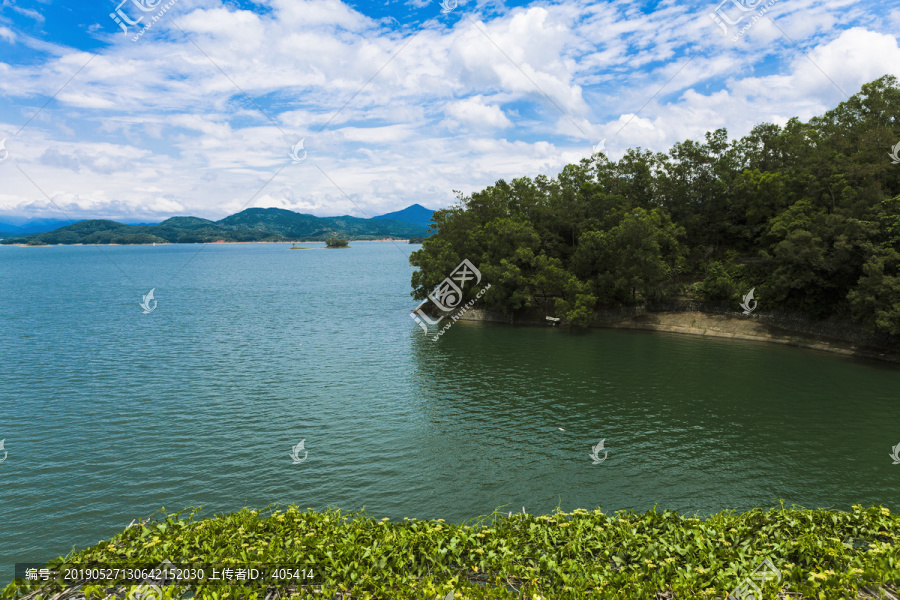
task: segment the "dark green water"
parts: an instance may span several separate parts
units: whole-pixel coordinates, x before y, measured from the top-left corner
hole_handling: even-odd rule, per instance
[[[900,439],[900,368],[776,345],[663,334],[609,330],[574,333],[561,329],[458,323],[435,343],[410,320],[408,253],[417,246],[357,242],[348,250],[290,251],[282,244],[115,247],[0,248],[0,321],[4,341],[0,384],[0,433],[9,456],[0,466],[0,582],[10,581],[13,562],[40,562],[112,536],[133,520],[158,510],[202,505],[206,514],[280,502],[318,508],[366,509],[376,517],[466,519],[501,509],[545,513],[556,507],[648,510],[654,505],[692,513],[774,506],[780,499],[810,508],[879,503],[900,511],[900,468],[888,456]],[[605,437],[608,460],[592,465],[590,448]],[[146,316],[137,304],[154,287],[158,308]],[[288,453],[304,438],[308,459],[295,466]]]

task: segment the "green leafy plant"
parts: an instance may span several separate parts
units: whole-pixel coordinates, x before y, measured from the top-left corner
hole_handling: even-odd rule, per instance
[[[900,533],[900,519],[885,508],[854,505],[850,511],[786,509],[782,506],[768,511],[756,509],[743,513],[721,512],[703,519],[655,509],[642,514],[623,511],[611,515],[579,509],[539,516],[495,513],[462,524],[407,519],[397,523],[355,512],[301,510],[297,506],[273,507],[196,519],[197,511],[159,516],[130,527],[111,539],[45,565],[52,571],[84,565],[157,565],[167,560],[179,567],[234,568],[291,565],[313,575],[311,579],[173,583],[162,586],[165,598],[254,599],[275,598],[416,599],[439,600],[453,591],[454,600],[509,599],[654,598],[659,592],[681,598],[725,598],[766,558],[782,573],[780,581],[771,581],[762,589],[766,598],[788,590],[797,598],[856,598],[860,589],[891,589],[900,582],[900,548],[894,541]],[[50,599],[66,590],[79,589],[85,598],[124,598],[137,584],[118,580],[71,583],[16,580],[0,594],[0,599]]]

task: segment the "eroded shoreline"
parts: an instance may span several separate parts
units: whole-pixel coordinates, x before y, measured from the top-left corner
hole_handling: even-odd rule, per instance
[[[846,339],[793,330],[771,324],[757,316],[746,316],[738,314],[721,314],[692,310],[679,311],[643,312],[613,320],[601,319],[592,324],[590,328],[634,329],[774,343],[896,363],[900,363],[900,352],[890,349]],[[534,317],[513,320],[502,315],[475,309],[461,318],[468,321],[497,322],[520,325],[547,326],[546,322]]]
[[[900,363],[900,354],[875,348],[861,346],[848,341],[832,339],[790,331],[764,324],[758,321],[737,316],[721,315],[693,311],[680,313],[676,312],[647,313],[619,323],[604,324],[603,327],[617,328],[640,329],[684,334],[769,342],[831,352],[851,356],[857,356]]]

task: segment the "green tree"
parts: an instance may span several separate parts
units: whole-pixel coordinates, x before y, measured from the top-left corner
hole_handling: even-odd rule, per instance
[[[853,315],[870,330],[876,330],[893,335],[900,335],[900,274],[897,267],[900,262],[900,253],[891,248],[881,249],[877,255],[872,255],[863,267],[864,275],[860,278],[858,287],[847,294]]]
[[[656,300],[665,296],[678,273],[684,264],[684,251],[678,238],[684,235],[684,229],[675,225],[663,211],[655,209],[649,211],[639,208],[624,214],[619,224],[607,231],[599,232],[588,232],[582,236],[572,261],[574,273],[583,280],[593,281],[593,295],[606,302],[648,300]]]

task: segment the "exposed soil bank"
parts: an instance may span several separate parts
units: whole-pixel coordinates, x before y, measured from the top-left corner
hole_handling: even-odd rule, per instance
[[[674,312],[646,313],[618,323],[610,323],[605,326],[617,328],[644,329],[698,335],[760,341],[765,341],[876,359],[900,363],[900,354],[886,350],[872,347],[863,347],[844,340],[831,339],[807,333],[795,332],[769,325],[755,319],[737,316],[692,312]]]
[[[598,312],[593,327],[635,329],[778,343],[860,357],[900,363],[900,342],[890,337],[862,332],[852,324],[838,320],[818,322],[794,315],[743,315],[738,312],[708,312],[700,310],[670,310],[650,311],[643,307],[625,307]],[[467,312],[461,320],[497,322],[513,324],[548,326],[543,316],[530,314],[525,317],[512,318],[498,313],[476,309]]]

